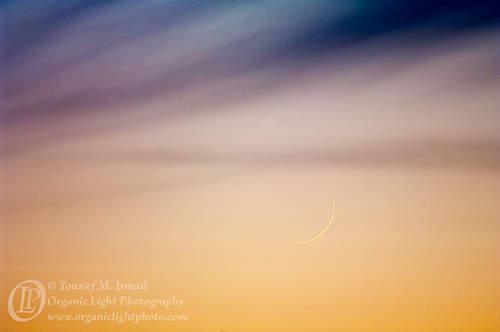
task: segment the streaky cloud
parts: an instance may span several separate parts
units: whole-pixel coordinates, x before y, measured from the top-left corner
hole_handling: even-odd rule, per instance
[[[6,1],[1,7],[5,38],[0,50],[5,84],[1,118],[5,121],[20,121],[38,117],[71,116],[76,113],[102,112],[103,107],[110,110],[128,105],[141,104],[156,98],[187,92],[260,71],[266,73],[256,85],[278,86],[284,76],[293,76],[296,69],[305,63],[313,64],[321,58],[331,56],[345,48],[384,34],[408,34],[408,38],[402,38],[396,43],[410,43],[416,40],[433,41],[467,30],[498,25],[499,17],[496,1],[453,1],[431,0],[418,2],[383,1],[374,3],[358,1],[223,1],[83,1]],[[246,90],[255,88],[244,82],[239,89]],[[228,95],[239,90],[227,90]],[[274,75],[284,70],[285,74]]]

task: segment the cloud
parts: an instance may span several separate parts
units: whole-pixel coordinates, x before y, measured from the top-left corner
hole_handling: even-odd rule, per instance
[[[91,150],[81,151],[74,155],[68,153],[64,157],[73,160],[92,160],[96,163],[111,164],[172,165],[196,166],[219,165],[227,164],[236,166],[277,167],[290,167],[299,166],[312,167],[316,166],[335,167],[346,167],[376,168],[380,167],[425,168],[456,167],[496,169],[500,166],[500,142],[493,140],[474,140],[454,141],[443,139],[428,139],[401,140],[396,142],[365,144],[361,144],[351,148],[340,147],[320,148],[309,147],[307,151],[299,149],[272,152],[254,151],[229,152],[204,150],[178,151],[171,149],[139,150],[129,149],[125,150],[115,149],[107,151],[102,149],[97,152]]]
[[[2,115],[3,121],[21,121],[34,118],[70,116],[83,112],[91,114],[143,103],[163,96],[174,96],[191,91],[219,86],[227,88],[226,82],[260,72],[258,81],[241,79],[226,92],[239,98],[263,85],[273,90],[304,65],[311,65],[326,55],[330,56],[349,46],[385,33],[405,33],[412,31],[411,38],[434,40],[438,36],[457,29],[496,24],[498,19],[493,10],[494,1],[459,1],[451,3],[444,1],[405,2],[385,1],[375,4],[358,1],[252,1],[131,1],[74,1],[38,1],[6,2],[1,9],[4,19],[6,42],[1,50],[6,84]],[[369,52],[361,57],[370,57]]]

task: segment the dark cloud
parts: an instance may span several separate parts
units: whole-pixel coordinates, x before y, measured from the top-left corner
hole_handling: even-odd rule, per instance
[[[305,63],[313,63],[319,58],[332,55],[346,47],[386,33],[405,33],[412,31],[411,37],[430,41],[464,29],[496,25],[500,19],[495,1],[382,1],[378,2],[352,1],[247,1],[54,1],[7,1],[1,7],[5,38],[1,47],[2,75],[5,82],[2,118],[4,122],[49,116],[71,116],[76,112],[93,112],[104,107],[110,109],[142,103],[161,96],[169,96],[206,87],[224,86],[223,82],[257,72],[263,72],[258,82],[242,80],[226,92],[239,98],[249,91],[258,91],[261,86],[272,88],[281,84]]]
[[[157,149],[153,151],[146,149],[138,150],[128,149],[122,152],[116,149],[112,151],[101,150],[94,153],[90,151],[85,152],[79,151],[77,156],[69,154],[64,157],[73,160],[92,160],[98,163],[106,163],[123,165],[123,163],[165,165],[189,165],[232,164],[237,166],[276,167],[305,166],[309,167],[319,166],[336,167],[340,166],[357,167],[392,167],[425,168],[456,167],[498,169],[500,165],[500,142],[492,140],[481,140],[455,141],[439,139],[421,139],[419,140],[405,140],[394,142],[363,144],[350,148],[340,148],[336,147],[328,148],[302,150],[267,152],[246,152],[236,153],[212,152],[208,150],[198,151],[182,151]]]
[[[28,205],[34,208],[79,201],[98,200],[141,193],[146,193],[187,186],[196,187],[200,184],[212,182],[216,178],[224,176],[228,166],[250,173],[263,170],[288,169],[295,167],[305,167],[309,169],[328,167],[333,171],[347,167],[351,169],[416,169],[420,170],[457,169],[471,169],[483,171],[497,171],[500,166],[500,142],[491,140],[455,141],[435,139],[423,139],[385,143],[359,145],[349,149],[334,148],[268,152],[257,151],[232,153],[204,150],[195,151],[164,149],[116,149],[80,150],[73,152],[53,153],[49,163],[57,166],[57,170],[44,175],[43,180],[47,184],[35,190],[31,188],[12,190],[17,187],[12,184],[6,192],[9,198],[8,211],[24,209]],[[82,182],[80,173],[91,175],[91,180]],[[113,174],[131,174],[126,177],[109,177]],[[177,174],[171,170],[180,167],[185,171]],[[15,177],[10,177],[8,182],[15,183]],[[64,177],[75,172],[78,176]],[[85,172],[90,165],[91,173]],[[164,172],[157,171],[164,168]]]

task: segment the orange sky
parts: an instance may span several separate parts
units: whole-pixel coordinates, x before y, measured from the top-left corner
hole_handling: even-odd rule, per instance
[[[183,307],[160,312],[188,315],[187,322],[136,323],[96,322],[48,322],[48,314],[99,314],[103,309],[84,307],[61,309],[47,304],[41,315],[26,323],[14,322],[3,309],[0,318],[9,331],[100,331],[290,331],[495,331],[500,327],[500,281],[498,134],[498,81],[472,79],[462,68],[492,62],[492,43],[479,43],[456,52],[430,58],[386,78],[370,81],[371,74],[384,67],[385,63],[370,63],[345,72],[344,76],[324,68],[311,72],[276,92],[246,101],[210,106],[212,110],[173,121],[155,118],[158,109],[189,104],[190,95],[174,100],[160,100],[123,110],[122,117],[132,116],[129,125],[107,127],[107,118],[74,117],[63,121],[23,123],[11,127],[5,144],[19,147],[13,152],[0,155],[4,171],[3,222],[2,303],[6,303],[11,289],[24,280],[37,279],[47,286],[50,281],[84,283],[100,280],[132,282],[148,281],[149,290],[134,293],[113,291],[95,296],[179,297],[185,300]],[[65,291],[48,289],[47,296],[74,298],[91,296],[84,291]],[[298,244],[321,233],[331,219],[333,194],[336,206],[334,221],[326,233],[312,243]],[[142,308],[116,306],[107,310],[142,312]],[[131,114],[144,114],[143,121],[135,121]],[[100,130],[87,129],[100,120]]]

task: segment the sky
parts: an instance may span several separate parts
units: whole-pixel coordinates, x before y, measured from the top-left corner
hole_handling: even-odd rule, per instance
[[[491,331],[500,329],[500,233],[499,178],[500,154],[498,9],[494,1],[298,1],[25,1],[3,1],[0,5],[1,38],[0,43],[0,231],[1,327],[10,331],[217,331]],[[47,296],[32,301],[39,315],[20,311],[14,316],[7,308],[22,306],[22,281],[39,280]],[[118,302],[125,297],[140,299],[178,299],[183,305],[155,307]],[[102,317],[137,314],[162,315],[166,320],[102,321]],[[111,284],[113,289],[64,289],[64,284],[91,285],[94,281]],[[117,301],[101,307],[88,303],[108,297]],[[117,284],[145,285],[147,289],[115,289]],[[61,307],[61,301],[88,301]],[[16,315],[30,320],[19,323]]]

